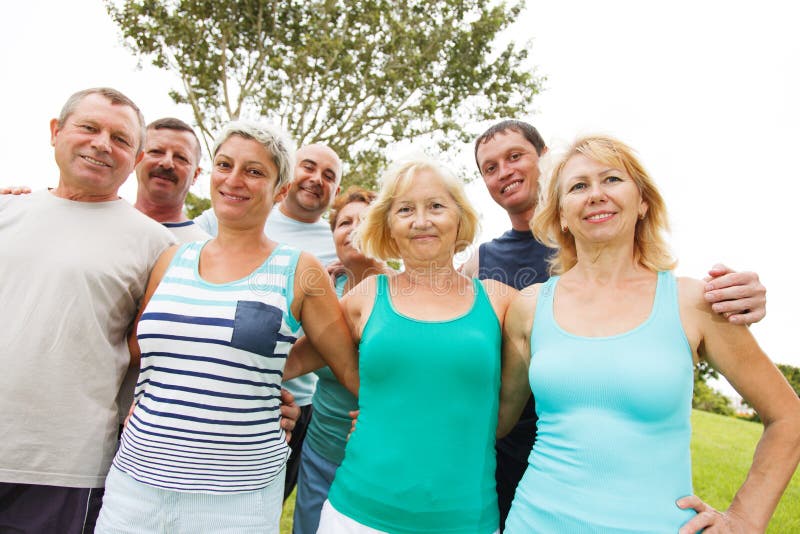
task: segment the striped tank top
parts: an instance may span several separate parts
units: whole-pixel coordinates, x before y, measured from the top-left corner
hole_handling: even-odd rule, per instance
[[[295,270],[300,250],[279,244],[265,262],[247,277],[230,283],[216,284],[204,281],[199,275],[198,264],[203,242],[193,242],[180,247],[141,317],[137,334],[141,352],[141,368],[135,394],[137,405],[122,436],[120,448],[113,462],[116,467],[142,483],[178,491],[210,493],[233,493],[261,489],[270,483],[281,470],[289,454],[279,415],[281,379],[286,358],[292,344],[303,334],[300,325],[290,314]]]

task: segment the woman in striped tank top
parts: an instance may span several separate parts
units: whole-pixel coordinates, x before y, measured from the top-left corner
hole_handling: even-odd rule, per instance
[[[800,458],[800,400],[774,365],[760,349],[747,328],[718,318],[704,298],[704,282],[672,276],[674,262],[662,234],[667,227],[666,208],[657,188],[629,147],[607,135],[579,138],[554,164],[551,180],[545,186],[531,226],[536,237],[557,251],[550,264],[554,275],[548,282],[525,288],[509,307],[504,338],[500,433],[514,424],[531,390],[535,394],[538,430],[528,467],[518,487],[506,525],[506,533],[555,532],[634,533],[763,532]],[[717,368],[758,412],[765,426],[749,475],[726,511],[718,512],[692,494],[691,458],[689,452],[693,367],[701,358]]]
[[[271,240],[262,230],[274,203],[282,197],[293,174],[294,155],[288,138],[270,127],[244,121],[227,124],[215,143],[211,179],[211,201],[219,221],[219,233],[215,239],[171,248],[162,255],[154,269],[130,341],[132,354],[141,354],[141,368],[132,412],[108,477],[97,532],[197,532],[278,533],[282,502],[284,467],[289,451],[280,422],[280,388],[287,356],[294,342],[304,333],[321,351],[341,382],[354,392],[359,389],[353,341],[324,268],[309,254]]]

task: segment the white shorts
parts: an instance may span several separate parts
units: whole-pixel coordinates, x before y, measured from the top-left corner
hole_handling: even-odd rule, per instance
[[[333,508],[330,502],[326,499],[322,507],[317,534],[389,534],[384,531],[377,530],[357,522],[349,517],[342,514]],[[500,530],[498,529],[492,534],[500,534]]]

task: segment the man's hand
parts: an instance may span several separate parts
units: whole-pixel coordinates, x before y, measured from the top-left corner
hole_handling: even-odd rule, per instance
[[[281,403],[280,407],[281,417],[281,426],[284,430],[286,435],[286,443],[290,442],[292,432],[301,413],[301,409],[296,403],[293,395],[288,390],[281,388]]]
[[[0,188],[0,195],[5,195],[9,194],[13,195],[30,194],[31,192],[31,188],[27,186],[4,186]]]
[[[748,325],[760,321],[766,314],[766,288],[760,283],[758,275],[753,272],[736,272],[721,264],[716,264],[709,272],[709,276],[704,280],[707,281],[705,299],[712,304],[713,311],[726,317],[731,323]]]

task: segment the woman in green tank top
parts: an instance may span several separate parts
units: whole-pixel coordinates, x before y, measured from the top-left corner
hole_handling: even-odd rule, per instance
[[[490,534],[497,531],[499,522],[494,479],[495,462],[494,449],[500,382],[500,351],[502,320],[514,290],[496,281],[477,281],[461,275],[453,264],[454,254],[471,244],[477,230],[477,215],[466,199],[461,183],[437,165],[423,160],[394,165],[384,177],[382,189],[358,232],[359,247],[372,258],[403,260],[403,272],[367,278],[342,299],[349,325],[359,345],[360,415],[322,512],[319,532],[342,532],[344,527],[355,532],[436,533]]]

